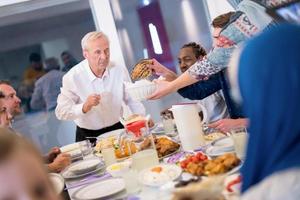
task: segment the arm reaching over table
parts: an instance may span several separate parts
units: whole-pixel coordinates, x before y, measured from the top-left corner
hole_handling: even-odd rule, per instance
[[[208,126],[211,128],[217,129],[225,133],[230,131],[232,129],[240,127],[247,127],[248,123],[248,119],[246,118],[240,118],[238,119],[222,119],[215,122],[209,124]]]
[[[151,95],[147,98],[153,100],[155,99],[158,99],[169,94],[173,92],[175,92],[179,89],[192,84],[198,81],[199,80],[195,79],[186,72],[173,81],[170,82],[161,80],[155,80],[155,81],[157,85],[158,86],[156,91]]]

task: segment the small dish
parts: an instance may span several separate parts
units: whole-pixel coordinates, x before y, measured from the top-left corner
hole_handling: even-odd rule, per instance
[[[116,163],[115,163],[107,167],[106,170],[112,177],[121,177],[121,176],[124,172],[128,171],[131,165],[131,162],[127,161],[122,162]]]

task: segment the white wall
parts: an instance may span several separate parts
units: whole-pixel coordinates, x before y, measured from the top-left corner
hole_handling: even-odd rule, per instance
[[[68,42],[66,38],[58,38],[60,39],[49,40],[51,41],[46,41],[42,42],[42,48],[45,58],[55,57],[59,59],[59,63],[61,67],[61,69],[64,65],[61,59],[60,58],[61,53],[64,51],[69,49],[69,47]]]

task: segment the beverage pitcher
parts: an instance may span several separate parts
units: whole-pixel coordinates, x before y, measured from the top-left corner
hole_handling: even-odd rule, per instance
[[[171,109],[169,109],[173,112],[174,118],[176,124],[179,137],[183,150],[187,151],[196,149],[200,147],[201,146],[205,145],[204,136],[203,138],[202,122],[199,116],[198,112],[198,108],[196,103],[186,103],[188,104],[183,104],[173,105]],[[203,109],[203,115],[206,115],[205,111]]]

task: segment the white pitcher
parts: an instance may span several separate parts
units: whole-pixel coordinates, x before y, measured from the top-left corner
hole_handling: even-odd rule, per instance
[[[202,128],[202,123],[198,114],[198,109],[197,104],[193,103],[189,103],[185,104],[173,105],[171,109],[170,109],[173,113],[175,122],[177,127],[177,129],[182,146],[185,151],[191,150],[195,150],[201,146],[205,145]],[[202,109],[204,117],[205,119],[206,114],[205,109]]]

